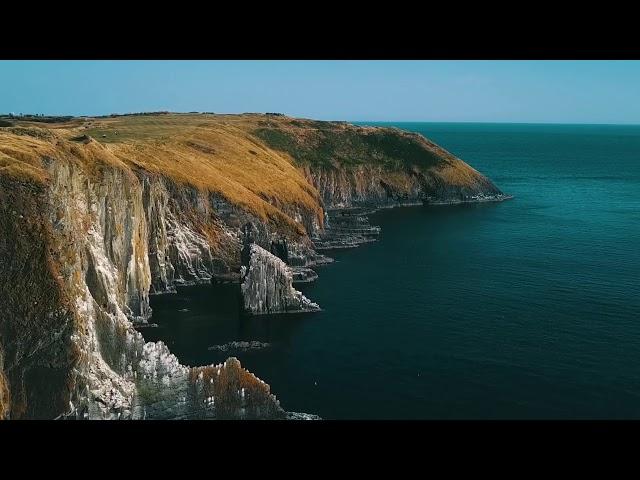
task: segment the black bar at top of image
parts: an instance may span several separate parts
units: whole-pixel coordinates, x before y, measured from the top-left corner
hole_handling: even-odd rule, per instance
[[[640,37],[636,36],[635,16],[619,11],[617,18],[608,18],[606,10],[592,13],[593,19],[584,18],[585,9],[559,14],[559,7],[547,11],[540,6],[523,9],[509,18],[503,15],[507,10],[475,12],[461,4],[457,12],[442,12],[429,4],[424,11],[395,5],[374,21],[367,18],[350,18],[343,12],[330,12],[328,6],[301,19],[290,18],[273,20],[256,16],[250,18],[212,17],[194,11],[168,23],[152,18],[158,9],[147,9],[142,20],[123,16],[112,22],[109,17],[111,7],[90,18],[90,24],[78,23],[72,17],[59,20],[29,18],[29,26],[21,22],[5,21],[0,38],[0,59],[103,59],[107,60],[162,59],[242,59],[253,60],[290,59],[369,60],[414,59],[524,59],[640,59]],[[364,10],[375,11],[373,4]]]

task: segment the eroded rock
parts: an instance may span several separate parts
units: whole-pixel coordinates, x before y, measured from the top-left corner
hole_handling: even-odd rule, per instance
[[[245,265],[241,266],[241,288],[245,310],[253,314],[267,314],[293,312],[316,311],[320,310],[319,306],[311,301],[292,286],[293,276],[290,268],[279,258],[256,244],[247,244],[244,248],[244,255],[247,260]]]

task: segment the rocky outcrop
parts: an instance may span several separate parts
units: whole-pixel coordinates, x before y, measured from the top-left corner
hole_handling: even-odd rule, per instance
[[[312,302],[292,286],[293,276],[290,268],[281,259],[255,244],[246,244],[243,253],[246,260],[241,269],[241,289],[245,310],[253,314],[282,313],[289,312],[316,311],[321,308],[316,304]]]
[[[267,349],[267,348],[271,347],[271,343],[257,341],[233,341],[226,343],[222,345],[215,345],[208,348],[208,350],[212,351],[225,352],[235,351],[240,352],[244,352]]]
[[[292,279],[293,283],[307,283],[315,281],[318,277],[318,275],[313,269],[306,267],[290,267],[292,274]]]
[[[346,208],[333,209],[327,212],[327,217],[326,226],[323,232],[314,242],[317,250],[330,250],[350,248],[354,248],[362,244],[375,241],[381,232],[380,226],[372,226],[369,221],[368,215],[376,210],[371,208],[350,207]]]
[[[380,166],[363,165],[347,168],[323,167],[305,167],[305,175],[321,194],[327,209],[335,209],[356,207],[383,208],[410,205],[421,205],[425,203],[452,204],[479,201],[498,201],[508,198],[486,178],[459,160],[455,159],[446,164],[425,172],[417,168],[391,172]],[[456,175],[464,177],[456,179]]]
[[[158,291],[168,291],[175,283],[207,281],[224,261],[214,262],[205,234],[198,231],[198,224],[183,213],[193,204],[171,196],[158,179],[134,174],[126,169],[104,166],[98,174],[73,161],[48,163],[49,187],[43,188],[3,177],[0,191],[2,228],[0,255],[8,260],[0,271],[0,284],[8,302],[3,304],[0,343],[0,376],[0,406],[3,418],[70,418],[109,419],[150,418],[284,418],[285,414],[266,384],[244,370],[234,358],[221,365],[193,368],[181,365],[162,343],[147,343],[132,324],[146,321],[151,314],[149,296],[154,278]],[[183,206],[182,217],[174,212]]]
[[[133,401],[133,419],[281,419],[286,417],[286,413],[280,406],[279,402],[271,393],[268,385],[241,367],[240,363],[235,357],[231,357],[221,364],[203,367],[189,368],[183,367],[162,343],[147,343],[144,347],[144,358],[140,366],[140,377],[137,381],[136,395]]]
[[[348,169],[329,167],[306,167],[305,173],[310,182],[316,187],[321,194],[325,205],[329,209],[346,208],[356,206],[374,206],[379,207],[420,204],[424,196],[422,185],[418,177],[409,175],[400,175],[401,182],[394,184],[390,183],[387,173],[383,167],[361,166],[356,166]]]
[[[161,290],[165,290],[177,283],[208,281],[215,268],[208,243],[184,214],[184,209],[199,202],[169,196],[165,187],[118,169],[106,169],[100,177],[88,177],[79,169],[69,164],[53,164],[52,168],[51,204],[59,206],[54,223],[58,236],[74,246],[67,253],[62,279],[76,279],[66,290],[76,293],[76,310],[82,317],[87,330],[75,332],[73,341],[86,361],[76,366],[80,370],[75,391],[71,394],[69,415],[80,418],[248,418],[260,412],[273,418],[284,413],[265,385],[241,369],[238,361],[222,366],[201,367],[195,375],[190,368],[181,365],[162,343],[145,343],[142,335],[132,328],[132,321],[144,321],[150,314],[148,296],[151,286],[151,265],[157,259],[156,272],[164,272],[156,277]],[[227,377],[235,379],[246,376],[244,389],[251,388],[252,395],[238,398],[234,414],[233,397],[228,395],[215,406],[215,391],[227,389],[222,383]],[[202,387],[199,376],[215,371],[216,380],[207,388]],[[179,222],[173,208],[183,207],[183,218]],[[156,247],[156,255],[150,255],[149,250]],[[149,225],[159,226],[150,232]]]

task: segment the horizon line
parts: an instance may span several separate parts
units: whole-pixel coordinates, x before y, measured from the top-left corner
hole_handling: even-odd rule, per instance
[[[403,123],[478,124],[517,125],[574,125],[597,126],[640,126],[640,122],[636,123],[628,122],[576,122],[566,121],[562,122],[552,121],[501,121],[457,120],[410,120],[354,119],[323,119],[305,116],[290,115],[286,113],[276,112],[286,117],[320,121],[360,123]],[[149,111],[142,111],[101,114],[62,114],[28,113],[16,114],[12,112],[0,113],[0,116],[12,116],[16,117],[27,116],[60,117],[69,117],[74,118],[93,117],[125,116],[137,114],[186,114],[235,115],[249,115],[273,113],[274,112],[219,112],[185,111],[151,110]]]
[[[448,120],[444,121],[430,120],[347,120],[345,121],[360,123],[368,122],[387,123],[440,123],[463,124],[490,124],[513,125],[582,125],[605,126],[640,126],[640,123],[620,123],[598,122],[553,122],[531,121],[458,121]]]

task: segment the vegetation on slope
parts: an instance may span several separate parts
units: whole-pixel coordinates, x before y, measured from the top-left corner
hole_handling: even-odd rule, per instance
[[[218,194],[230,202],[281,228],[304,235],[304,228],[292,218],[292,212],[303,210],[314,214],[322,223],[322,208],[318,192],[305,179],[288,158],[268,148],[244,130],[210,115],[171,115],[158,116],[131,116],[100,119],[88,119],[79,126],[75,120],[62,128],[53,129],[24,126],[0,129],[0,174],[27,179],[40,183],[48,181],[43,161],[47,158],[78,162],[91,171],[103,164],[161,175],[175,182]]]
[[[380,165],[389,170],[403,170],[408,167],[417,167],[424,170],[439,165],[443,160],[443,154],[423,137],[392,128],[360,127],[337,122],[323,122],[304,120],[292,120],[288,122],[270,122],[265,126],[258,128],[253,132],[271,148],[288,153],[302,166],[309,165],[327,167],[348,167],[366,164]]]
[[[466,164],[422,136],[392,128],[354,126],[343,122],[325,122],[290,118],[282,115],[246,114],[242,115],[176,114],[163,112],[156,114],[71,118],[56,117],[53,124],[11,118],[15,126],[0,128],[0,174],[42,183],[48,181],[43,159],[55,159],[78,162],[92,172],[104,165],[161,175],[175,182],[218,194],[229,202],[282,229],[304,235],[304,227],[293,218],[301,211],[311,213],[322,224],[322,203],[319,193],[305,178],[304,169],[350,169],[364,167],[383,168],[387,182],[403,186],[414,172],[435,173],[445,182],[455,185],[471,184],[485,179]]]

